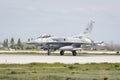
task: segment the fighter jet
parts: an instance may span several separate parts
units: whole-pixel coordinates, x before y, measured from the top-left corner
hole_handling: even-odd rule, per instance
[[[90,34],[92,30],[94,21],[90,21],[90,22],[87,26],[83,32],[78,35],[77,35],[70,37],[56,37],[49,35],[44,35],[39,37],[39,38],[32,40],[26,43],[29,44],[33,44],[38,46],[42,46],[40,47],[44,50],[47,50],[48,51],[48,55],[50,55],[51,50],[55,50],[54,51],[58,49],[60,50],[60,55],[64,55],[64,52],[67,51],[71,51],[73,56],[76,56],[77,54],[77,52],[75,51],[81,50],[81,45],[86,44],[86,45],[94,43],[93,42],[90,38]]]

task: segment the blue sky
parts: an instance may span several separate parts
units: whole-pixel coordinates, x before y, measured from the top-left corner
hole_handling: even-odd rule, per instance
[[[13,37],[17,40],[19,38],[21,38],[22,41],[27,41],[27,39],[32,37],[34,38],[38,37],[43,34],[49,34],[57,36],[72,36],[81,33],[81,31],[83,31],[85,27],[90,21],[90,20],[94,20],[95,22],[94,27],[92,33],[92,39],[96,41],[103,41],[108,42],[108,43],[112,41],[115,43],[120,43],[120,37],[119,39],[120,31],[120,0],[0,0],[0,42],[3,42],[4,39]]]

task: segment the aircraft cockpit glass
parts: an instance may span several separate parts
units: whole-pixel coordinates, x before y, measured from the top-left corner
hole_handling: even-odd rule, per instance
[[[37,38],[48,38],[52,36],[50,35],[41,35],[41,36]]]
[[[82,39],[84,37],[82,36],[77,36],[74,38],[78,38]]]

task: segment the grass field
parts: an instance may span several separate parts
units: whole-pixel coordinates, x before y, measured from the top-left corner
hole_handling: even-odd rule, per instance
[[[63,64],[57,63],[53,64],[41,63],[33,63],[29,64],[23,64],[25,65],[21,64],[0,64],[0,80],[120,80],[120,64],[110,64],[106,63],[98,64],[93,63],[91,64],[77,64],[79,63],[73,64]]]

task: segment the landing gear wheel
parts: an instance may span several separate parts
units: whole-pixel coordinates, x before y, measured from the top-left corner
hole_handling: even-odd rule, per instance
[[[64,55],[64,51],[60,51],[60,54],[61,56]]]
[[[76,51],[72,51],[72,55],[75,56],[77,55]]]

